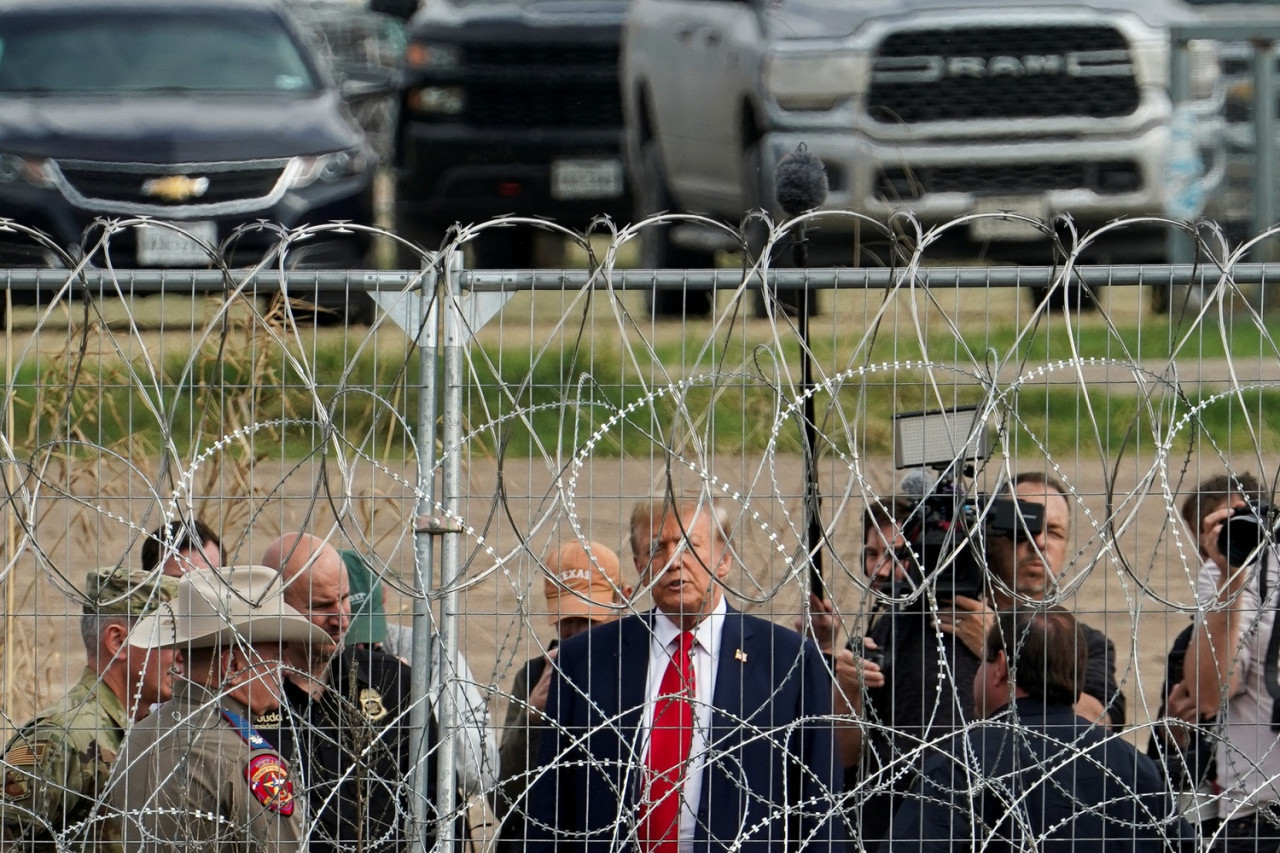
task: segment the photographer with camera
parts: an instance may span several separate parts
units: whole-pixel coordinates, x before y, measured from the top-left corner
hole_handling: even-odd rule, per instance
[[[994,611],[1008,609],[1018,603],[1042,602],[1055,586],[1065,565],[1070,532],[1070,505],[1065,487],[1059,481],[1036,470],[1017,474],[1003,505],[994,506],[993,517],[1008,513],[1006,507],[1017,506],[1012,516],[990,526],[987,539],[988,568],[997,582],[989,585],[988,602],[957,595],[953,612],[938,613],[938,629],[960,638],[975,655],[981,654],[984,638],[994,621]],[[1087,644],[1088,664],[1081,693],[1075,705],[1077,715],[1118,730],[1125,722],[1126,703],[1116,681],[1114,644],[1102,631],[1080,622]]]
[[[856,792],[858,783],[871,790],[856,816],[868,845],[886,836],[894,811],[914,781],[920,766],[943,740],[974,718],[973,676],[981,664],[985,641],[998,612],[1019,604],[1045,601],[1065,564],[1070,533],[1070,507],[1062,484],[1038,472],[1023,472],[991,498],[984,515],[984,499],[944,480],[932,486],[901,522],[904,542],[897,561],[907,565],[908,580],[897,591],[927,585],[929,593],[910,600],[899,594],[866,632],[863,655],[875,650],[883,655],[880,674],[885,686],[866,689],[864,702],[865,732],[860,767],[852,766],[846,750],[846,788]],[[1104,633],[1081,623],[1088,662],[1074,711],[1089,720],[1122,725],[1126,706],[1115,680],[1114,647]],[[848,692],[857,686],[846,682],[837,668],[838,687]]]
[[[1253,490],[1244,488],[1243,478],[1233,479],[1231,502],[1204,517],[1202,543],[1208,554],[1197,580],[1198,611],[1183,678],[1201,717],[1217,717],[1220,727],[1217,751],[1218,815],[1224,821],[1211,847],[1219,853],[1270,853],[1280,850],[1280,758],[1276,740],[1280,725],[1277,707],[1276,669],[1280,638],[1274,631],[1278,581],[1274,535],[1276,512]]]
[[[1176,792],[1187,817],[1195,822],[1202,837],[1213,836],[1220,824],[1218,810],[1216,754],[1219,735],[1217,722],[1218,702],[1214,702],[1208,714],[1202,714],[1188,684],[1194,680],[1187,657],[1193,640],[1195,624],[1193,619],[1175,638],[1168,653],[1161,705],[1153,722],[1146,753],[1159,764],[1171,789]],[[1238,475],[1218,474],[1205,480],[1182,500],[1180,513],[1187,529],[1194,534],[1201,565],[1209,561],[1216,538],[1204,524],[1211,514],[1249,499],[1256,501],[1260,490],[1256,478],[1248,473]]]
[[[943,527],[934,511],[949,515],[954,497],[943,488],[940,501],[921,497],[915,504],[897,504],[878,526],[869,512],[864,537],[864,570],[877,597],[865,636],[854,640],[835,657],[837,711],[843,696],[852,704],[862,699],[858,738],[850,738],[848,728],[836,731],[845,765],[845,788],[852,793],[848,817],[868,849],[887,835],[895,810],[916,780],[917,774],[936,744],[947,740],[973,716],[972,684],[982,660],[955,634],[943,631],[938,614],[945,614],[952,624],[957,586],[977,593],[983,571],[980,561],[961,559],[941,573],[947,577],[935,591],[912,597],[924,584],[923,577],[939,558],[939,552],[924,540]],[[889,545],[888,551],[877,550],[876,545]]]

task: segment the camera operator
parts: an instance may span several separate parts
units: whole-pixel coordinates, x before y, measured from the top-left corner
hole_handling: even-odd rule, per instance
[[[1218,816],[1224,820],[1212,848],[1219,853],[1271,853],[1280,849],[1280,750],[1276,747],[1276,733],[1280,728],[1274,695],[1268,685],[1268,670],[1274,668],[1278,638],[1274,636],[1278,565],[1272,536],[1265,535],[1275,522],[1274,512],[1237,483],[1231,503],[1204,517],[1202,530],[1208,534],[1201,540],[1209,557],[1202,566],[1197,582],[1198,613],[1183,678],[1202,717],[1218,717],[1221,727],[1217,750]]]
[[[848,728],[836,731],[846,769],[845,788],[851,793],[848,817],[868,849],[887,836],[895,809],[911,788],[933,745],[947,740],[973,715],[972,685],[982,658],[951,632],[941,633],[938,612],[951,613],[950,601],[934,601],[923,595],[906,604],[895,593],[912,585],[894,586],[906,577],[908,557],[904,552],[904,525],[911,526],[910,509],[896,507],[886,526],[874,526],[869,514],[864,541],[864,569],[874,590],[896,599],[892,605],[877,601],[866,636],[850,643],[859,653],[847,648],[835,657],[836,695],[862,701],[859,738],[852,740]],[[874,546],[883,542],[893,546],[885,554],[877,553]]]
[[[975,655],[981,654],[985,635],[994,621],[994,611],[1008,609],[1018,602],[1042,602],[1055,585],[1065,564],[1070,532],[1070,506],[1065,487],[1055,479],[1034,471],[1016,475],[1009,495],[1019,503],[1019,517],[1005,533],[990,528],[987,539],[988,568],[999,582],[989,585],[988,602],[957,595],[953,611],[938,613],[938,629],[960,638]],[[1125,721],[1126,702],[1116,682],[1114,645],[1102,631],[1080,622],[1087,644],[1088,665],[1075,711],[1081,717],[1119,729]],[[1039,529],[1028,534],[1029,518],[1039,508]]]

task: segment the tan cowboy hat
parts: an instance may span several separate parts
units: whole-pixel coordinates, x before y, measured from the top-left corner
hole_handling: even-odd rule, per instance
[[[191,570],[178,579],[174,598],[158,607],[153,614],[140,618],[130,635],[129,644],[135,647],[156,649],[179,648],[204,648],[235,643],[302,642],[317,644],[332,642],[329,635],[284,601],[283,580],[277,571],[264,566],[239,566]]]

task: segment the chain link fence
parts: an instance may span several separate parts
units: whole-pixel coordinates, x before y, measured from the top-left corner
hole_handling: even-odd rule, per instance
[[[523,849],[523,835],[554,833],[523,794],[570,752],[539,756],[522,738],[541,723],[538,673],[558,637],[555,616],[581,610],[602,587],[579,585],[617,552],[613,615],[646,612],[662,593],[648,553],[635,554],[629,520],[635,506],[683,495],[718,508],[730,566],[716,583],[734,608],[829,642],[828,675],[846,646],[857,653],[885,613],[917,613],[939,665],[886,661],[887,687],[834,685],[837,718],[868,738],[822,803],[842,834],[870,846],[885,792],[907,790],[917,768],[978,715],[960,703],[956,605],[938,590],[968,558],[987,565],[994,500],[1018,474],[1039,473],[1064,485],[1069,520],[1060,558],[1037,595],[1106,635],[1110,694],[1097,697],[1114,738],[1146,750],[1164,711],[1168,654],[1176,637],[1205,612],[1200,532],[1184,523],[1181,503],[1211,476],[1254,474],[1269,497],[1280,462],[1272,417],[1280,374],[1269,283],[1278,273],[1201,226],[1195,264],[1143,267],[1079,265],[1096,233],[1068,242],[1047,230],[1040,267],[961,266],[930,253],[936,237],[971,225],[966,219],[898,241],[882,267],[799,270],[779,250],[793,224],[769,225],[764,253],[751,233],[711,271],[634,269],[648,223],[581,236],[522,219],[461,228],[439,254],[423,251],[418,270],[295,270],[290,253],[325,228],[286,234],[257,267],[227,267],[211,246],[209,270],[115,269],[106,238],[71,269],[8,269],[3,398],[3,707],[6,838],[77,848],[122,815],[129,844],[154,806],[120,806],[128,776],[118,768],[78,793],[68,773],[46,780],[42,749],[24,746],[28,723],[80,681],[87,659],[80,618],[94,594],[85,576],[100,566],[141,570],[145,542],[170,557],[178,543],[153,531],[199,519],[219,536],[221,566],[261,564],[278,536],[312,533],[369,570],[349,588],[379,628],[360,636],[410,663],[401,706],[359,695],[352,724],[405,759],[368,797],[393,806],[379,833],[334,836],[324,810],[354,808],[339,785],[317,802],[288,754],[301,837],[315,849],[393,849],[423,846]],[[566,241],[568,270],[467,270],[468,241],[504,239],[516,229],[551,230]],[[1226,818],[1273,800],[1266,772],[1196,801],[1196,784],[1170,774],[1163,789]],[[599,790],[616,803],[616,833],[598,843],[623,849],[639,831],[631,793]],[[951,411],[931,456],[900,413]],[[903,747],[892,693],[909,684],[917,705],[913,746]],[[1266,762],[1215,728],[1206,732],[1222,760]],[[381,775],[370,744],[350,752],[346,779]],[[562,574],[559,548],[588,545],[597,563]],[[687,314],[653,317],[653,292],[682,293]],[[223,823],[204,833],[199,814],[176,829],[203,843],[230,838]],[[877,582],[883,567],[869,553],[897,547],[898,584]],[[779,830],[744,825],[739,842],[784,844]],[[752,677],[782,682],[795,661],[772,660]],[[883,510],[899,513],[887,540],[864,520]],[[1241,658],[1256,693],[1264,672],[1262,652]],[[1026,602],[1028,592],[987,579],[987,594]],[[706,765],[734,759],[729,746],[703,741]],[[369,326],[349,323],[369,298],[378,303]],[[377,724],[385,710],[396,720],[401,744]],[[261,793],[249,774],[226,782]],[[978,433],[989,435],[989,453],[972,451]],[[288,700],[275,725],[289,726]],[[270,712],[249,721],[268,730]],[[624,770],[645,768],[638,752]]]

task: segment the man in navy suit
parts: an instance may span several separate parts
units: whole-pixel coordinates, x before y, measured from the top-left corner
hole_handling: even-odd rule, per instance
[[[542,740],[538,765],[546,769],[533,780],[529,798],[530,851],[680,853],[720,851],[842,850],[844,841],[831,722],[830,676],[816,646],[791,630],[728,607],[721,584],[732,566],[725,513],[708,500],[678,499],[637,505],[631,519],[631,545],[641,585],[652,593],[655,609],[594,628],[562,644],[546,710],[552,728]]]

